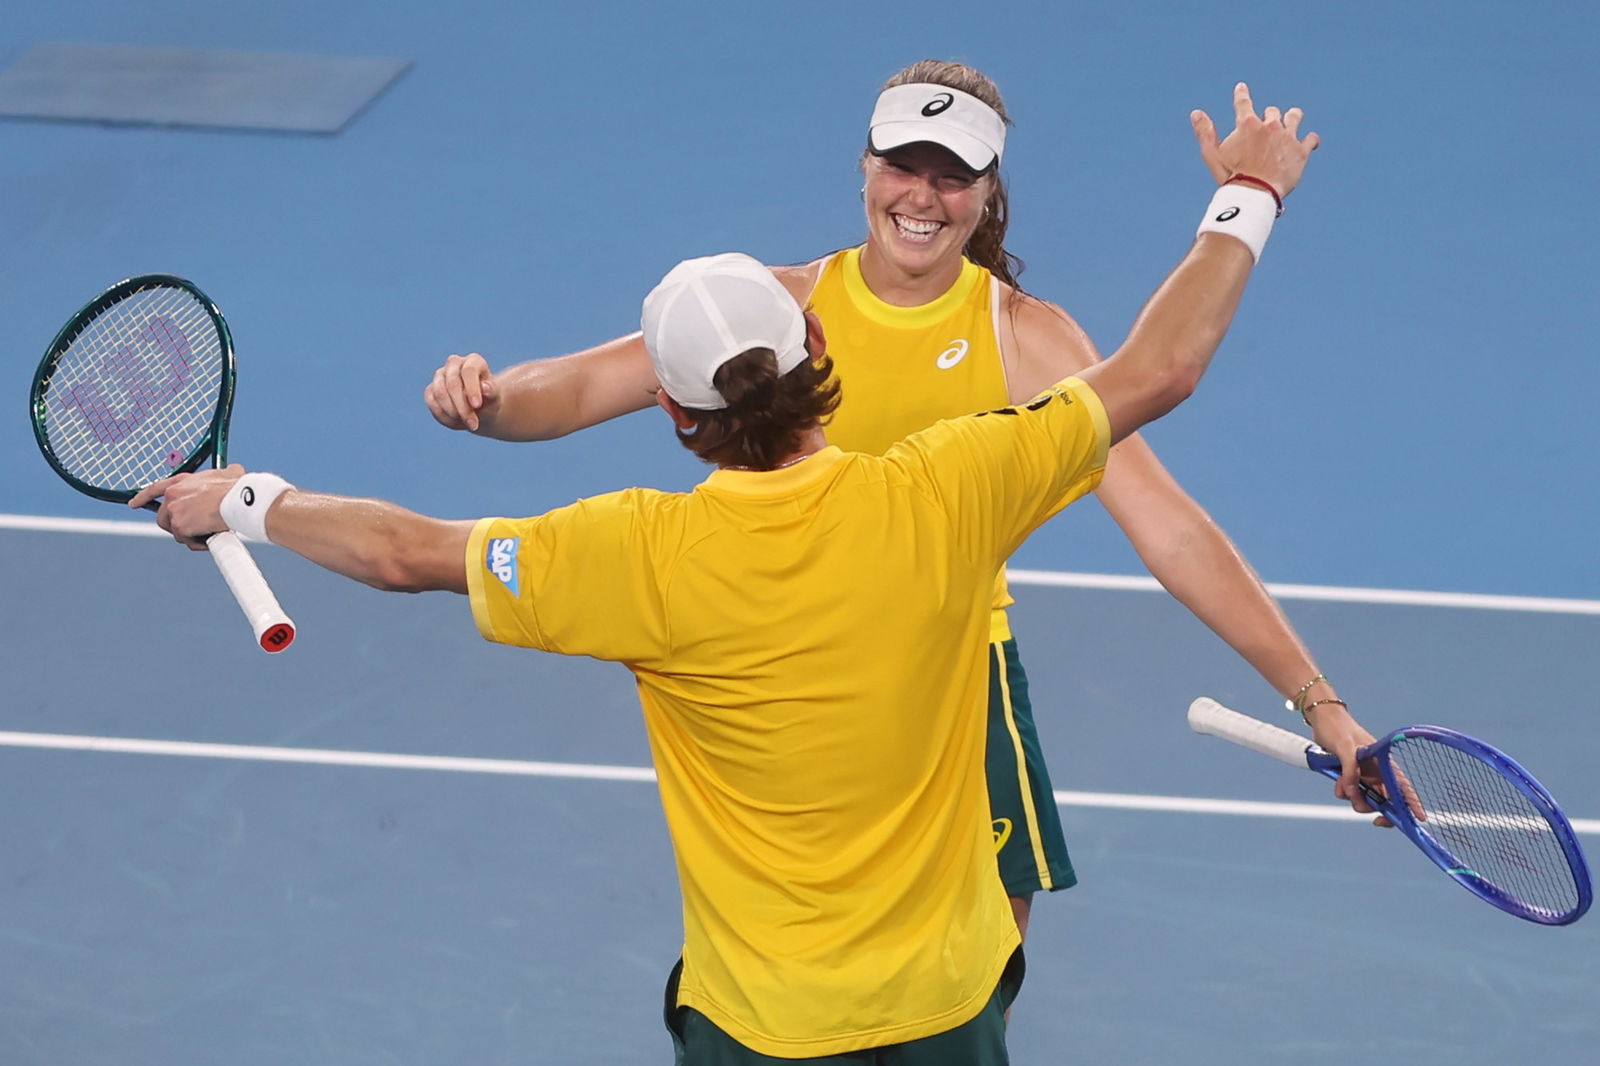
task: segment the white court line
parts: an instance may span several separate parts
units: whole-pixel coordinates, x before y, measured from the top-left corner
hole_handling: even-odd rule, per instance
[[[0,731],[0,746],[118,753],[231,759],[578,779],[642,782],[654,782],[656,773],[648,768],[320,749],[271,747],[94,736]],[[1053,794],[1058,805],[1133,810],[1367,822],[1371,818],[1338,805],[1264,802],[1134,794],[1084,792],[1059,790]],[[1600,819],[1572,819],[1574,827],[1579,833],[1600,834]]]
[[[1293,584],[1268,582],[1266,587],[1276,599],[1515,611],[1562,614],[1600,615],[1600,600],[1594,600]],[[7,514],[0,514],[0,529],[45,532],[58,532],[164,538],[168,536],[149,521],[105,520]],[[1011,584],[1125,591],[1163,591],[1154,577],[1050,571],[1012,568],[1007,572]]]
[[[169,538],[170,535],[158,528],[153,521],[103,520],[8,514],[0,514],[0,528],[25,531],[82,533]]]
[[[1352,587],[1323,586],[1266,582],[1266,588],[1276,599],[1498,610],[1546,613],[1600,615],[1600,600],[1593,600]],[[1009,568],[1006,575],[1010,584],[1129,591],[1165,591],[1154,577],[1045,571]]]
[[[322,749],[270,747],[112,737],[0,731],[0,746],[138,754],[214,758],[405,769],[418,769],[478,773],[630,781],[655,781],[653,769],[641,768],[440,756],[428,756]]]

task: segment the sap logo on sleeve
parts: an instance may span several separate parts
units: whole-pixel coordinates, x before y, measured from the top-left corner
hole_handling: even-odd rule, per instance
[[[518,549],[520,538],[492,538],[488,541],[485,565],[489,572],[509,589],[513,596],[519,595]]]

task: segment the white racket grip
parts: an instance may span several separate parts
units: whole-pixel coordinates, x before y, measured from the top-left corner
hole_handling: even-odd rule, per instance
[[[252,557],[239,537],[233,531],[222,531],[208,538],[206,544],[210,554],[251,626],[259,646],[268,653],[281,652],[294,641],[295,626],[283,611]]]
[[[1193,700],[1188,712],[1188,722],[1194,731],[1215,736],[1302,769],[1308,769],[1306,754],[1313,744],[1304,737],[1290,731],[1232,710],[1206,696]]]

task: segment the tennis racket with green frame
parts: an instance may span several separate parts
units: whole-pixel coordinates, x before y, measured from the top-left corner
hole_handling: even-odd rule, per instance
[[[54,470],[75,489],[97,499],[125,504],[142,488],[173,473],[194,472],[209,458],[215,468],[227,465],[228,426],[235,389],[235,361],[231,335],[220,311],[193,283],[174,275],[152,274],[121,280],[83,307],[55,336],[33,377],[29,412],[39,448]],[[210,536],[205,544],[265,652],[279,652],[291,644],[296,632],[240,538],[229,530]]]

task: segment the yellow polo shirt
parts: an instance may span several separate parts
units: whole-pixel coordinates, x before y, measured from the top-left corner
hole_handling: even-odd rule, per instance
[[[479,520],[466,550],[473,619],[486,640],[623,662],[635,673],[682,888],[685,940],[679,998],[741,1043],[763,1054],[793,1058],[822,1056],[932,1036],[970,1021],[986,1003],[1020,938],[994,864],[984,759],[989,611],[995,570],[1038,523],[1097,484],[1109,445],[1106,414],[1090,388],[1070,378],[1026,405],[941,422],[875,457],[830,447],[791,467],[771,472],[716,471],[689,494],[636,489],[593,498],[532,518]]]

